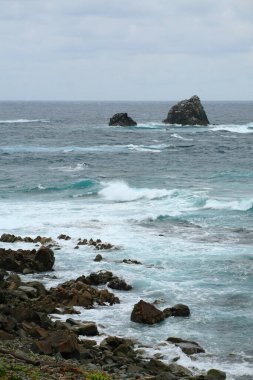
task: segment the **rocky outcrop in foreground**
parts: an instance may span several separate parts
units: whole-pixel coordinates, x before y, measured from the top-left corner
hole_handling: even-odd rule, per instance
[[[111,119],[110,117],[109,126],[135,126],[138,124],[126,113],[116,113]]]
[[[181,101],[175,105],[170,109],[166,119],[163,122],[167,124],[195,125],[202,125],[204,126],[210,124],[204,109],[198,96],[195,95],[189,99]]]

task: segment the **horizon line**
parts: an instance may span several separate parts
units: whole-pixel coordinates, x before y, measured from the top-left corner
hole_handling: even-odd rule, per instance
[[[0,102],[108,102],[106,103],[112,102],[116,103],[117,102],[177,102],[185,99],[179,98],[181,99],[176,99],[154,100],[146,100],[142,99],[134,100],[126,99],[128,100],[116,100],[90,99],[78,99],[74,100],[66,99],[0,99]],[[208,99],[201,99],[201,101],[206,102],[253,102],[253,99],[249,100],[250,99],[218,99],[216,100],[212,99],[206,100]]]

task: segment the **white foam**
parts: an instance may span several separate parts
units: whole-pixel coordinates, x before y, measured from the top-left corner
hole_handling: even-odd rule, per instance
[[[234,124],[228,125],[220,125],[210,126],[210,130],[211,129],[214,131],[226,131],[234,133],[238,133],[242,134],[253,133],[253,123],[248,123],[250,124],[238,125],[232,125]]]
[[[253,197],[252,199],[238,200],[224,200],[211,199],[207,200],[205,205],[204,208],[209,208],[219,210],[225,209],[229,210],[240,211],[245,211],[250,210],[253,206]]]

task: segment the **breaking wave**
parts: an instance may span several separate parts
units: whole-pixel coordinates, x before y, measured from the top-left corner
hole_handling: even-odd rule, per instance
[[[0,124],[16,124],[33,123],[48,123],[51,121],[44,119],[15,119],[11,120],[0,120]]]

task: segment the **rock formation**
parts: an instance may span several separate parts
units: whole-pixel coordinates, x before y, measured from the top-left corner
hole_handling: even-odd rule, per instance
[[[207,116],[198,96],[195,95],[189,99],[181,101],[175,105],[170,109],[166,119],[165,118],[164,123],[169,124],[193,125],[208,125],[209,123]]]
[[[129,117],[127,113],[116,113],[111,119],[110,117],[109,126],[135,126],[138,124],[130,117]]]

